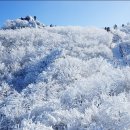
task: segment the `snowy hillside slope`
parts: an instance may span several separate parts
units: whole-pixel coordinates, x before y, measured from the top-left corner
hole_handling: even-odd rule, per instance
[[[46,27],[41,29],[35,28],[27,28],[11,30],[0,30],[0,130],[130,130],[130,72],[129,61],[130,53],[130,40],[128,31],[126,26],[125,31],[121,30],[112,30],[112,32],[107,32],[103,29],[84,27]]]

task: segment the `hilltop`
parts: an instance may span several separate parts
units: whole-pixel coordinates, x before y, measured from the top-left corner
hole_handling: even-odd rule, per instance
[[[0,129],[3,130],[75,130],[129,130],[130,128],[130,72],[130,26],[126,25],[125,27],[121,27],[115,30],[113,28],[110,33],[101,28],[89,27],[79,27],[69,26],[63,27],[57,26],[58,27],[28,28],[0,30]]]

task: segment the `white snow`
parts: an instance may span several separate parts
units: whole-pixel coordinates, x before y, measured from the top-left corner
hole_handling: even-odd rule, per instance
[[[35,19],[31,16],[26,16],[30,18],[28,22],[28,20],[21,20],[21,18],[14,20],[6,20],[6,22],[5,22],[3,27],[1,28],[6,29],[14,29],[27,28],[27,27],[32,28],[43,28],[45,25],[41,23],[37,20],[33,20]]]
[[[62,27],[58,26],[52,28],[48,27],[40,28],[29,28],[0,30],[0,129],[3,130],[75,130],[126,130],[130,129],[130,65],[129,67],[130,59],[130,35],[129,26],[108,32],[103,29],[92,27],[72,27],[74,26]],[[17,24],[20,22],[26,26],[26,21],[22,20],[17,20]],[[10,29],[10,22],[6,24]]]

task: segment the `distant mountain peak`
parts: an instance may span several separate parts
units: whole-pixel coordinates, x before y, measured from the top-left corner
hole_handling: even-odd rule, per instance
[[[34,16],[28,16],[24,17],[18,18],[14,20],[6,20],[6,22],[5,22],[3,27],[1,28],[6,29],[17,29],[29,27],[30,28],[40,28],[45,26],[45,25],[37,20],[36,16],[32,17]]]

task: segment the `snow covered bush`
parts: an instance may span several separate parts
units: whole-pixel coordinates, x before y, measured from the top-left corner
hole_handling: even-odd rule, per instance
[[[128,130],[130,127],[130,93],[129,95],[130,87],[130,68],[128,63],[129,59],[129,40],[127,32],[121,30],[117,30],[109,33],[102,29],[85,27],[74,27],[70,26],[66,27],[58,27],[49,28],[51,27],[39,28],[24,28],[11,30],[12,26],[17,27],[26,26],[26,22],[19,20],[13,21],[8,21],[6,24],[7,30],[0,30],[0,129],[5,130],[50,130]],[[122,54],[127,53],[126,57],[121,57],[120,49],[122,49]],[[121,37],[116,38],[117,35]]]

